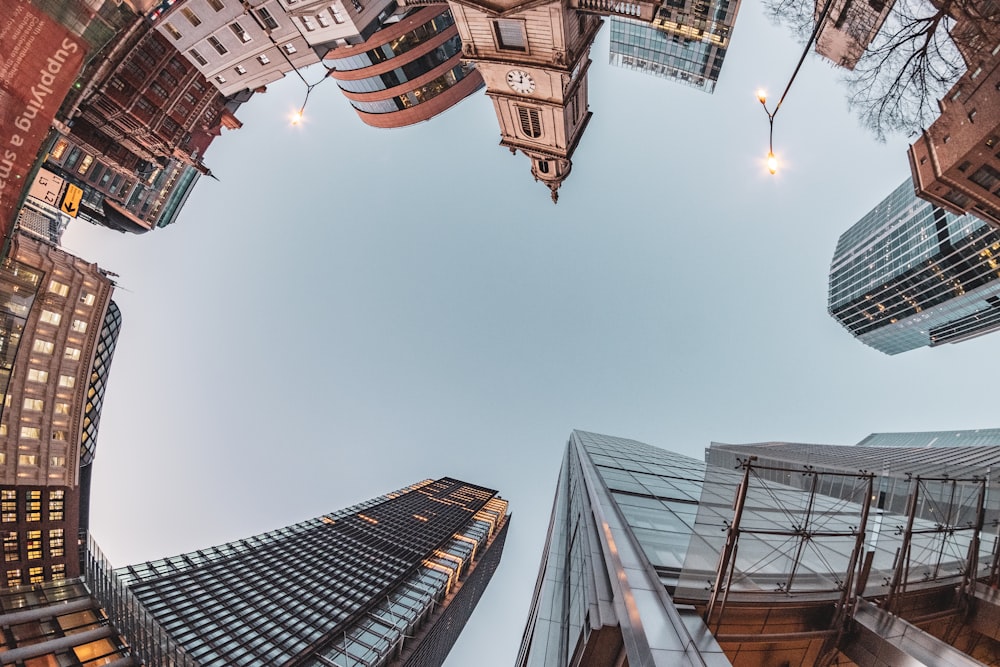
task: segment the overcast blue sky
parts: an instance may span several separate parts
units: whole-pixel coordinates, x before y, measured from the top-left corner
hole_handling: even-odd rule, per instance
[[[216,139],[205,160],[222,182],[202,178],[176,224],[138,238],[76,223],[64,240],[69,250],[118,273],[124,324],[102,418],[92,503],[92,531],[114,564],[123,565],[240,538],[340,508],[424,478],[450,475],[497,489],[511,502],[513,520],[502,565],[446,665],[510,666],[515,658],[537,572],[561,455],[573,427],[632,438],[701,458],[708,443],[770,440],[853,444],[872,431],[994,427],[999,335],[888,358],[856,341],[826,314],[827,274],[837,237],[908,176],[904,138],[877,145],[847,112],[838,72],[814,55],[807,61],[775,124],[775,149],[784,166],[775,178],[764,170],[768,124],[753,92],[763,84],[776,99],[794,66],[801,48],[749,3],[743,5],[715,95],[607,65],[607,26],[591,52],[590,107],[594,114],[557,207],[530,175],[528,160],[501,147],[492,103],[481,91],[431,122],[407,129],[377,130],[363,126],[332,82],[312,93],[304,126],[292,128],[285,119],[305,95],[303,83],[288,76],[238,111],[245,127]]]

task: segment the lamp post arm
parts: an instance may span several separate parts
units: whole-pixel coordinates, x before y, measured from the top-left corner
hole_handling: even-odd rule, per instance
[[[802,54],[774,110],[770,115],[772,117],[777,114],[795,79],[818,35],[818,33],[823,25],[830,10],[836,0],[826,0],[824,7],[805,46]]]

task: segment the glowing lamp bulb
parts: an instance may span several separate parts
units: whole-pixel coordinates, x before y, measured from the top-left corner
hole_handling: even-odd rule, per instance
[[[293,113],[291,117],[291,125],[297,125],[301,122],[303,118],[303,114],[301,110]]]
[[[766,92],[762,89],[758,89],[756,93],[758,101],[762,104],[766,104]]]
[[[776,157],[773,152],[769,152],[767,158],[766,162],[768,170],[772,175],[776,173],[777,169],[777,161]]]

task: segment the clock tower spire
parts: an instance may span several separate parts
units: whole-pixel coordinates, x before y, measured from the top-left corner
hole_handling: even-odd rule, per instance
[[[590,62],[589,50],[602,22],[599,16],[577,11],[565,0],[448,0],[463,43],[464,58],[475,62],[493,102],[501,132],[501,145],[528,157],[532,176],[549,188],[553,202],[558,201],[558,189],[571,171],[573,154],[591,117],[588,107],[587,73]]]

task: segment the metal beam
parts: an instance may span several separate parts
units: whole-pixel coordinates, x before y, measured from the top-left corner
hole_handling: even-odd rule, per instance
[[[840,646],[841,652],[860,667],[936,667],[944,665],[951,667],[984,667],[982,663],[902,619],[864,600],[859,600],[854,616],[855,630],[844,638]]]

